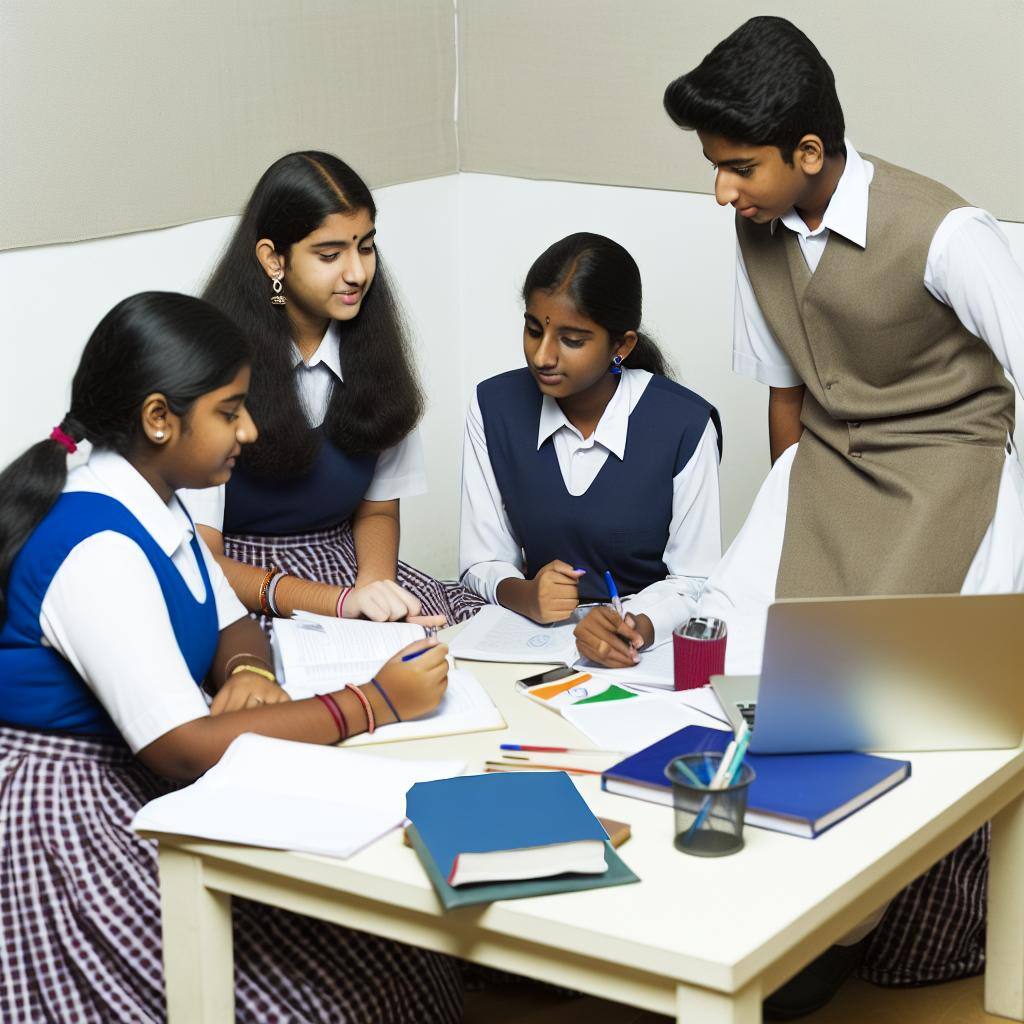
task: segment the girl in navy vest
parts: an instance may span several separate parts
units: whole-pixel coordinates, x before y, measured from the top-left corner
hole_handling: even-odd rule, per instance
[[[185,496],[186,504],[241,600],[250,611],[289,616],[295,609],[379,620],[410,618],[429,626],[468,617],[481,603],[461,586],[441,583],[399,561],[399,500],[426,491],[423,450],[416,426],[424,406],[398,304],[376,246],[376,207],[368,187],[350,167],[330,154],[310,151],[290,154],[276,161],[263,175],[203,296],[238,322],[255,346],[250,404],[260,428],[260,440],[245,451],[227,488]]]
[[[463,582],[481,596],[543,624],[568,619],[580,603],[608,601],[603,572],[610,571],[622,595],[631,595],[624,620],[608,607],[593,608],[576,628],[580,653],[607,666],[626,667],[636,663],[638,648],[669,637],[672,629],[692,613],[704,579],[720,556],[719,466],[721,434],[717,413],[703,398],[667,378],[665,360],[653,341],[640,331],[642,296],[639,268],[626,250],[608,237],[580,232],[551,245],[532,265],[523,288],[525,366],[479,383],[468,412],[464,458],[460,558]]]
[[[105,317],[88,342],[73,384],[70,410],[48,440],[37,443],[0,475],[0,822],[0,977],[0,1019],[7,1021],[158,1022],[166,1018],[161,958],[160,909],[155,844],[137,839],[128,825],[142,804],[205,772],[243,731],[322,744],[394,719],[384,693],[402,718],[436,707],[447,677],[442,645],[405,664],[395,659],[381,668],[376,683],[293,703],[274,681],[265,635],[243,609],[174,493],[178,487],[205,487],[226,482],[241,449],[257,435],[245,404],[250,372],[248,343],[226,316],[202,300],[166,293],[146,293],[124,300]],[[461,1020],[460,981],[452,960],[235,899],[237,1019],[302,1021]],[[66,458],[84,437],[94,446],[88,462],[67,473]],[[203,684],[217,695],[208,707]]]

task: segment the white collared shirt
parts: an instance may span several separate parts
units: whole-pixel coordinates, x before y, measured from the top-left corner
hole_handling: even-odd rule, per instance
[[[710,422],[689,461],[673,479],[673,509],[668,541],[663,558],[670,575],[625,601],[634,614],[647,614],[654,625],[656,643],[668,638],[672,629],[693,614],[704,580],[721,556],[720,498],[718,472],[718,438],[714,425]],[[460,574],[463,583],[490,603],[497,603],[496,588],[505,578],[523,578],[524,559],[521,544],[516,540],[490,461],[479,403],[475,391],[468,411],[464,446],[460,538]],[[618,386],[592,435],[586,438],[568,421],[555,399],[544,395],[538,423],[537,448],[551,438],[565,487],[574,497],[586,492],[609,456],[624,458],[630,416],[652,377],[648,371],[624,369]]]
[[[1002,366],[1015,382],[1024,381],[1024,273],[1014,260],[1008,242],[997,221],[985,211],[970,206],[951,211],[938,226],[929,248],[922,284],[938,300],[951,307],[965,327],[990,347]],[[772,224],[773,231],[782,226],[797,233],[802,253],[812,273],[816,270],[830,233],[834,230],[863,249],[867,244],[868,193],[875,167],[861,157],[847,139],[847,162],[819,228],[812,232],[793,208]],[[803,382],[776,341],[757,302],[742,255],[737,246],[737,282],[735,300],[733,370],[773,387],[793,387]]]
[[[68,660],[98,698],[134,753],[173,729],[208,714],[207,700],[192,678],[173,631],[160,585],[144,552],[132,539],[111,530],[89,536],[71,551],[51,581],[41,606],[40,625],[45,642]],[[172,562],[198,601],[206,599],[201,574],[191,544],[194,529],[177,500],[165,504],[145,479],[122,457],[107,450],[94,450],[87,463],[70,471],[64,492],[88,491],[107,495],[122,503],[135,516]],[[199,539],[216,606],[220,630],[247,614],[206,545]]]
[[[340,361],[340,329],[336,321],[332,321],[318,347],[305,363],[297,346],[292,342],[292,352],[297,390],[310,427],[315,429],[323,423],[335,385],[343,379]],[[420,434],[418,427],[396,445],[380,453],[369,488],[363,498],[372,501],[383,501],[420,495],[427,492],[424,453]],[[181,495],[195,521],[219,531],[223,529],[225,486],[182,491]]]

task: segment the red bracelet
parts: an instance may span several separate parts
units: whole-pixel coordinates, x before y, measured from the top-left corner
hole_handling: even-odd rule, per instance
[[[347,722],[338,702],[329,694],[318,694],[314,696],[327,708],[337,727],[339,732],[339,741],[344,742],[348,737],[349,731],[347,726]]]
[[[372,735],[375,729],[375,721],[372,709],[368,699],[359,687],[354,684],[348,683],[345,687],[350,690],[357,696],[363,707],[366,715],[367,723],[367,730],[368,734]]]
[[[336,607],[336,615],[339,619],[343,617],[343,607],[347,597],[353,588],[349,587],[343,587]]]

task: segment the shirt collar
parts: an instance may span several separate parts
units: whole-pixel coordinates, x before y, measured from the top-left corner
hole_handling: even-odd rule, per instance
[[[850,142],[846,140],[846,163],[844,169],[818,229],[812,232],[794,207],[772,222],[771,229],[773,233],[780,220],[782,224],[802,237],[815,236],[827,230],[835,232],[862,248],[866,247],[869,188],[874,167],[862,158]]]
[[[339,381],[343,380],[340,362],[340,330],[337,321],[332,320],[329,325],[318,347],[305,365],[305,368],[311,370],[321,363],[333,373]],[[303,363],[302,357],[297,345],[292,341],[292,348],[293,366],[297,367]]]
[[[170,556],[180,547],[191,542],[194,533],[189,517],[175,496],[166,505],[153,488],[138,471],[121,455],[107,449],[94,449],[88,458],[87,468],[107,493],[125,506],[147,531],[165,554]]]
[[[600,444],[620,459],[624,458],[632,385],[632,372],[624,368],[617,388],[602,415],[593,434],[594,442]],[[577,427],[571,424],[554,398],[544,394],[539,421],[537,448],[562,428],[568,430],[584,441]]]

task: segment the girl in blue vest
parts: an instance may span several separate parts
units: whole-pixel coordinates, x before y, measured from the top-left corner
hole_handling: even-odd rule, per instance
[[[334,155],[311,151],[290,154],[276,161],[261,178],[203,296],[238,322],[255,347],[249,402],[260,428],[260,439],[246,450],[227,488],[185,495],[186,504],[241,600],[250,611],[289,616],[296,608],[331,615],[382,620],[410,618],[430,626],[467,617],[482,603],[458,584],[444,584],[398,561],[400,499],[426,492],[423,448],[416,428],[424,405],[398,303],[376,246],[376,205],[361,177]]]
[[[274,681],[266,638],[236,597],[174,493],[180,487],[200,488],[225,483],[242,448],[258,436],[246,407],[250,352],[240,330],[223,314],[202,300],[166,293],[146,293],[124,300],[105,317],[91,336],[74,379],[70,410],[48,439],[34,445],[0,475],[0,939],[0,1019],[5,1021],[160,1022],[166,1017],[161,958],[160,907],[155,844],[137,839],[128,826],[139,806],[206,771],[243,731],[324,744],[392,717],[385,695],[402,718],[436,707],[447,677],[442,645],[405,664],[394,659],[381,668],[376,683],[293,703]],[[238,1020],[314,1022],[462,1020],[459,972],[448,959],[240,900],[234,900]],[[88,462],[67,473],[66,460],[83,438],[93,445]],[[203,687],[216,694],[209,707]]]
[[[600,234],[576,233],[553,244],[532,265],[523,288],[525,366],[479,383],[467,417],[463,478],[460,561],[463,582],[482,597],[545,624],[570,618],[579,604],[609,600],[603,574],[609,570],[629,609],[623,620],[607,606],[593,608],[575,629],[581,654],[615,668],[634,665],[639,648],[664,639],[693,612],[703,581],[721,556],[718,465],[722,438],[717,412],[703,398],[666,377],[666,362],[654,342],[640,331],[642,294],[638,265],[622,246]]]

